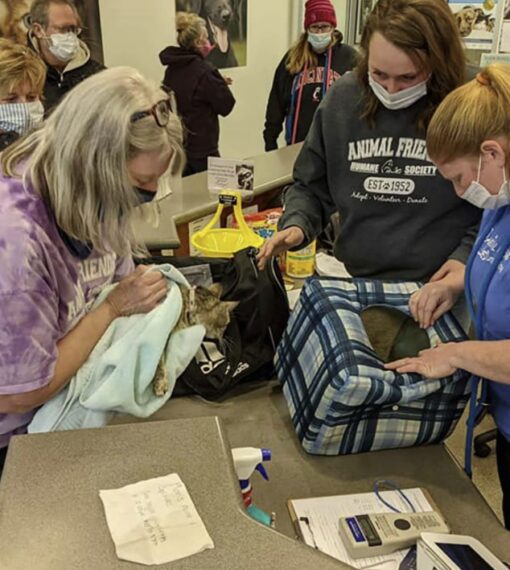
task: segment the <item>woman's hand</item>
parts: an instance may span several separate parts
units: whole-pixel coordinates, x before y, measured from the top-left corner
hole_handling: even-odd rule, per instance
[[[305,238],[303,230],[297,226],[292,226],[276,233],[268,240],[262,246],[257,256],[257,262],[259,270],[263,270],[268,259],[273,256],[277,255],[294,247],[298,246],[303,242]]]
[[[429,282],[411,296],[409,306],[411,314],[415,320],[423,328],[427,328],[433,325],[438,318],[453,307],[463,290],[463,285],[465,268],[464,264],[455,260],[448,260],[432,277]]]
[[[167,295],[167,286],[165,278],[160,271],[155,270],[151,270],[151,266],[138,265],[132,274],[120,281],[107,297],[106,301],[113,309],[117,316],[128,316],[134,314],[150,312]]]
[[[396,371],[400,373],[418,373],[427,378],[433,379],[442,378],[451,375],[458,369],[450,363],[455,357],[459,343],[449,343],[445,344],[440,344],[433,348],[421,351],[418,357],[401,359],[390,363],[385,364],[385,368]]]
[[[433,325],[437,319],[453,307],[459,295],[447,284],[439,282],[435,283],[429,282],[411,296],[409,303],[410,312],[416,322],[418,322],[421,328],[427,328]]]

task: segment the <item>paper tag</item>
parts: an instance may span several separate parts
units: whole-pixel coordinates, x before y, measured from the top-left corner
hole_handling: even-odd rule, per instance
[[[213,191],[230,190],[238,190],[250,193],[254,191],[254,163],[250,161],[226,159],[215,157],[208,157],[208,188]]]
[[[168,563],[215,547],[199,515],[183,482],[177,474],[171,474],[166,476],[143,481],[114,490],[101,490],[99,494],[104,506],[107,522],[119,559],[148,565]]]

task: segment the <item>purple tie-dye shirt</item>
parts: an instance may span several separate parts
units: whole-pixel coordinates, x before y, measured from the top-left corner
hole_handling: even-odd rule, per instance
[[[119,280],[133,271],[133,263],[130,258],[122,259],[113,253],[101,254],[94,250],[86,260],[80,260],[69,252],[59,235],[53,218],[42,199],[30,186],[25,187],[21,179],[0,175],[0,396],[29,392],[47,385],[53,377],[57,354],[57,342],[65,336],[86,313],[100,291],[105,285]],[[36,411],[23,414],[0,414],[0,448],[7,445],[11,435],[24,432]]]

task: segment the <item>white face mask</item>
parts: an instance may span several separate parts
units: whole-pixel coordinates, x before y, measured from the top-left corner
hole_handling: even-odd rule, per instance
[[[0,130],[6,132],[13,131],[21,135],[34,128],[42,122],[44,114],[44,109],[40,100],[28,103],[10,103],[0,104]]]
[[[479,181],[481,168],[481,156],[480,154],[477,180],[471,183],[466,191],[462,196],[462,198],[479,208],[484,209],[495,209],[506,206],[510,204],[510,189],[508,181],[506,179],[506,173],[503,167],[503,182],[497,194],[495,195],[491,194]]]
[[[76,54],[79,47],[79,41],[77,35],[71,31],[66,33],[59,33],[50,35],[49,51],[58,59],[63,62],[69,62]]]
[[[390,93],[380,84],[373,79],[370,72],[368,74],[368,81],[371,88],[377,99],[381,102],[383,106],[390,110],[397,110],[409,107],[427,94],[427,79],[413,86],[394,93]]]
[[[331,42],[332,38],[332,32],[320,33],[315,33],[307,32],[308,41],[314,50],[318,53],[322,53],[327,49]]]

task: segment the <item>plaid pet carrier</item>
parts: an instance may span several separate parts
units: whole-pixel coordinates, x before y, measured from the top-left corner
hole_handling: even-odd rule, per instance
[[[406,447],[440,442],[452,432],[469,398],[468,374],[460,369],[452,376],[438,380],[425,379],[417,374],[402,374],[387,370],[371,345],[361,319],[363,309],[377,305],[393,307],[409,315],[408,303],[410,295],[420,287],[419,283],[357,279],[312,278],[306,282],[277,350],[275,365],[298,437],[307,453],[327,455],[349,454],[382,449]],[[432,347],[437,343],[467,340],[466,335],[454,317],[448,312],[426,331]]]

